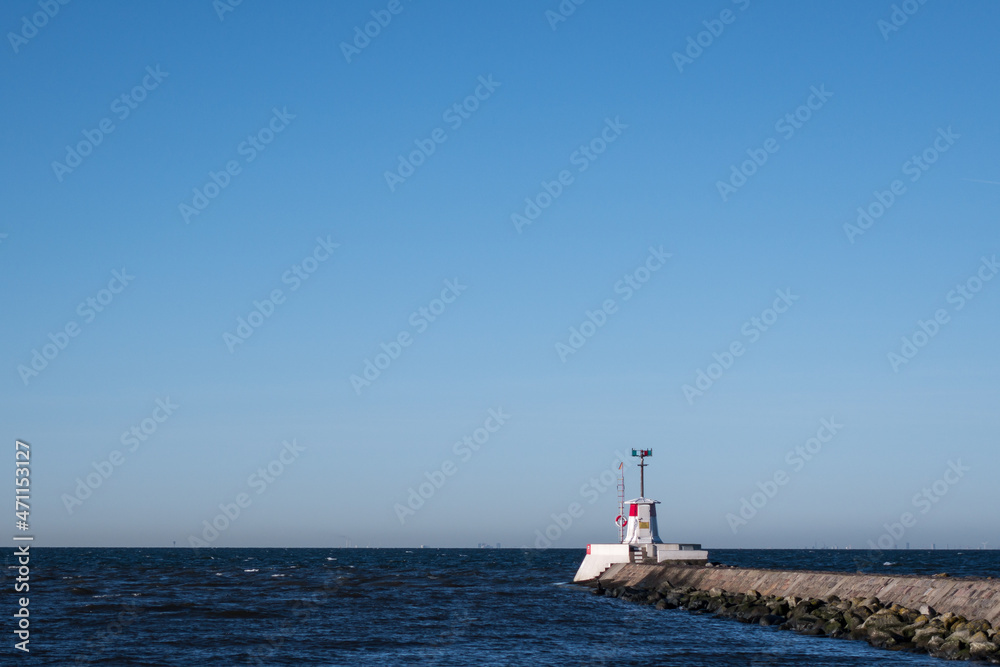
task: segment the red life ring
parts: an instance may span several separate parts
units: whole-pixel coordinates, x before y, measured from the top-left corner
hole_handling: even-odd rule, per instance
[[[624,527],[627,523],[627,518],[622,515],[618,515],[615,520],[616,525],[620,527]]]

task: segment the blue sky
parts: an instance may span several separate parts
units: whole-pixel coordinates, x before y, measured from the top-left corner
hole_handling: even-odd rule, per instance
[[[38,2],[5,4],[3,200],[0,257],[5,266],[0,393],[3,437],[32,443],[32,530],[44,545],[216,545],[361,546],[533,544],[548,530],[558,548],[616,539],[617,496],[599,481],[631,447],[653,447],[646,494],[661,500],[660,536],[714,547],[861,546],[895,531],[894,543],[972,545],[1000,540],[984,511],[995,503],[1000,280],[993,281],[1000,183],[995,3],[914,3],[894,14],[892,3],[701,2],[679,5],[585,2],[558,22],[559,3],[242,3],[225,12],[208,0],[157,5],[69,3],[43,21]],[[881,215],[857,229],[858,207]],[[232,343],[242,317],[253,334]],[[627,496],[639,493],[631,467]]]

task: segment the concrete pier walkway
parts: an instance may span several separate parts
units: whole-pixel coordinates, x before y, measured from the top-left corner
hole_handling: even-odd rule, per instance
[[[728,567],[709,567],[660,564],[625,564],[613,565],[598,578],[604,587],[629,586],[653,589],[662,584],[706,590],[716,587],[731,593],[744,593],[752,588],[763,595],[826,598],[834,594],[842,599],[876,597],[885,604],[895,603],[917,610],[922,605],[929,605],[939,613],[951,612],[971,620],[980,619],[988,621],[995,627],[1000,626],[1000,578],[937,577],[902,575],[894,576],[813,571],[775,570]]]

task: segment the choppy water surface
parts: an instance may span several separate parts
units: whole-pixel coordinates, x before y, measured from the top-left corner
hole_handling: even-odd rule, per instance
[[[583,550],[317,549],[42,549],[33,552],[31,589],[32,663],[59,665],[228,665],[251,664],[278,665],[641,665],[943,665],[941,661],[922,656],[879,651],[863,643],[802,636],[678,610],[664,611],[592,595],[569,583],[583,555]],[[743,566],[905,573],[1000,576],[1000,553],[993,551],[895,551],[878,554],[844,551],[715,550],[713,560]],[[5,587],[12,588],[8,555]]]

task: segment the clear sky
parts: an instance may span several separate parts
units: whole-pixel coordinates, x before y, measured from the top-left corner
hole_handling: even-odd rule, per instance
[[[473,546],[479,542],[566,547],[617,539],[613,459],[635,447],[653,448],[645,492],[660,501],[660,537],[714,547],[863,546],[889,533],[894,544],[1000,544],[995,513],[1000,384],[997,208],[1000,200],[997,4],[990,1],[902,3],[705,2],[306,2],[42,3],[19,0],[3,5],[3,181],[0,256],[4,266],[0,430],[32,444],[31,530],[42,545],[188,545],[192,537],[221,546]],[[629,455],[626,497],[638,496],[638,478]]]

